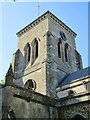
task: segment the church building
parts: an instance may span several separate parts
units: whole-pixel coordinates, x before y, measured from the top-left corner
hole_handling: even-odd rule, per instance
[[[83,120],[90,119],[90,67],[84,68],[83,70],[82,58],[79,52],[77,51],[76,46],[75,39],[77,35],[73,30],[69,27],[53,14],[49,11],[48,11],[42,15],[22,29],[17,33],[18,40],[18,44],[17,49],[13,55],[12,63],[11,63],[6,75],[6,79],[5,84],[0,88],[2,91],[2,119],[10,119],[16,120],[19,118],[27,118],[31,119],[36,118],[46,118],[49,120],[53,119],[68,120],[66,119],[73,120]]]

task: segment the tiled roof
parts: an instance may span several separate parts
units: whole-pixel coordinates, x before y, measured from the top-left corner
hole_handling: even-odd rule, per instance
[[[81,70],[79,70],[70,74],[66,75],[63,79],[58,82],[58,86],[61,86],[71,82],[75,80],[77,80],[85,77],[90,75],[90,67],[86,67],[88,68],[85,68]]]

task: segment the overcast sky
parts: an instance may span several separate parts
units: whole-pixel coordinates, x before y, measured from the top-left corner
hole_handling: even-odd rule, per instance
[[[18,31],[28,24],[34,20],[38,17],[38,4],[40,7],[39,12],[39,16],[48,10],[49,10],[73,30],[77,33],[76,42],[76,46],[78,51],[81,53],[83,61],[83,66],[86,67],[88,66],[88,3],[86,2],[14,2],[2,2],[4,3],[0,3],[0,9],[1,13],[0,15],[2,18],[0,24],[2,27],[2,29],[0,29],[1,36],[0,37],[1,41],[0,48],[0,53],[1,59],[0,66],[0,80],[3,79],[9,66],[9,65],[12,61],[12,56],[14,52],[15,52],[17,48],[18,40],[16,34]]]

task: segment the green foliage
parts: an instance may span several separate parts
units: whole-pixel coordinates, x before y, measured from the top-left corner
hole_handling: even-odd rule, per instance
[[[15,2],[17,1],[15,0],[10,0],[10,1]],[[8,2],[9,0],[4,0]]]
[[[16,2],[16,0],[11,0],[14,2]]]
[[[5,85],[5,82],[6,78],[3,79],[5,80],[0,80],[0,83],[3,85]]]

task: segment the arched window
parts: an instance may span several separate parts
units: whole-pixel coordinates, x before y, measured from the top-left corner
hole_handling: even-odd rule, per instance
[[[30,59],[30,45],[28,45],[27,48],[27,60],[29,63]]]
[[[61,44],[62,44],[60,40],[58,43],[58,57],[61,58]]]
[[[68,95],[70,96],[74,96],[75,94],[76,93],[72,90],[69,90]]]
[[[25,46],[25,60],[26,62],[30,62],[30,57],[31,49],[29,43]]]
[[[68,44],[66,44],[65,47],[65,61],[68,62]]]
[[[34,45],[34,58],[35,60],[38,56],[38,42],[35,38]]]
[[[38,41],[39,40],[35,39],[34,40],[32,43],[32,65],[38,57]]]
[[[25,83],[24,87],[27,89],[31,90],[35,90],[36,88],[36,84],[35,80],[30,79]]]
[[[82,116],[78,114],[74,116],[71,120],[84,120],[86,119]]]

